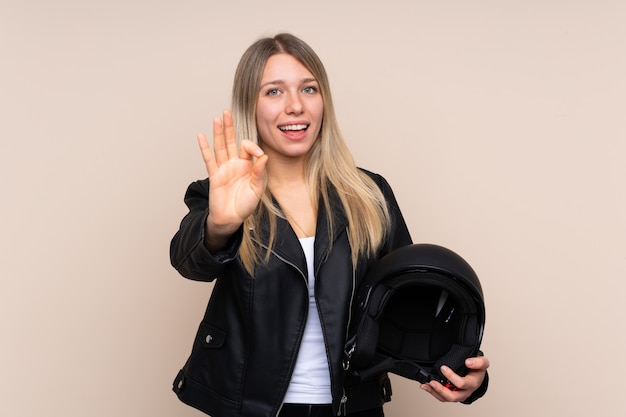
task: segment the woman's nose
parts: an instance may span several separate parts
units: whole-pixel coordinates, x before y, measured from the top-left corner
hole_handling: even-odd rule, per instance
[[[298,114],[302,113],[303,109],[303,104],[300,98],[297,94],[291,94],[290,96],[289,94],[287,105],[285,110],[287,114]]]

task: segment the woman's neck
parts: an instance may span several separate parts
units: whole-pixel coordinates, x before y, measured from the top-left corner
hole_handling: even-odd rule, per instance
[[[272,161],[273,163],[267,165],[267,176],[268,186],[271,191],[282,189],[291,189],[296,186],[302,187],[306,184],[304,168],[304,164],[295,162],[290,163],[286,163],[282,161]]]
[[[287,220],[291,225],[294,231],[299,238],[315,236],[317,220],[317,208],[310,191],[303,177],[304,176],[291,178],[280,178],[279,181],[271,183],[268,180],[268,187],[274,198],[278,203]]]

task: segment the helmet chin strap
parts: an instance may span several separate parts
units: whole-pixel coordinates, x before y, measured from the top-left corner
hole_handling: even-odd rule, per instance
[[[365,369],[353,372],[363,380],[366,380],[371,377],[378,375],[385,372],[392,372],[404,377],[415,380],[421,383],[426,383],[436,378],[425,368],[413,362],[396,360],[390,357],[384,356],[381,361]]]
[[[395,359],[387,355],[377,353],[374,362],[371,366],[352,372],[363,380],[367,379],[385,372],[389,372],[423,383],[428,383],[434,379],[450,389],[456,389],[440,372],[439,369],[444,364],[460,375],[464,376],[467,370],[464,365],[464,360],[474,354],[472,346],[453,345],[449,352],[441,358],[431,367],[424,367],[410,360]]]

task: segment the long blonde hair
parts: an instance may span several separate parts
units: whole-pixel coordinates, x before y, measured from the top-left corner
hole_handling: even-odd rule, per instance
[[[328,229],[332,234],[333,226],[330,192],[336,190],[348,220],[352,262],[356,264],[358,257],[364,255],[373,255],[382,244],[387,235],[390,223],[390,217],[386,201],[377,185],[364,173],[359,170],[340,132],[336,118],[326,70],[316,53],[305,42],[290,34],[283,33],[271,38],[262,38],[250,46],[241,58],[235,74],[232,99],[232,109],[237,139],[258,140],[255,115],[262,74],[267,60],[273,55],[284,53],[291,55],[306,67],[317,80],[324,105],[322,125],[319,136],[310,150],[305,167],[305,177],[312,194],[311,198],[315,205],[320,197],[328,215]],[[245,220],[243,241],[239,254],[246,269],[252,275],[256,265],[269,259],[275,239],[277,217],[285,217],[273,202],[270,192],[267,188],[255,212]],[[261,223],[266,221],[269,227],[269,246],[264,253],[255,242]]]

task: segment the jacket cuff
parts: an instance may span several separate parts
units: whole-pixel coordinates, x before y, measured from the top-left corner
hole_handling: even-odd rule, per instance
[[[204,244],[206,231],[204,226],[201,233],[201,243],[202,248],[206,255],[212,258],[218,263],[226,263],[231,261],[236,258],[239,248],[243,239],[243,224],[231,237],[224,248],[214,253],[209,251]]]

